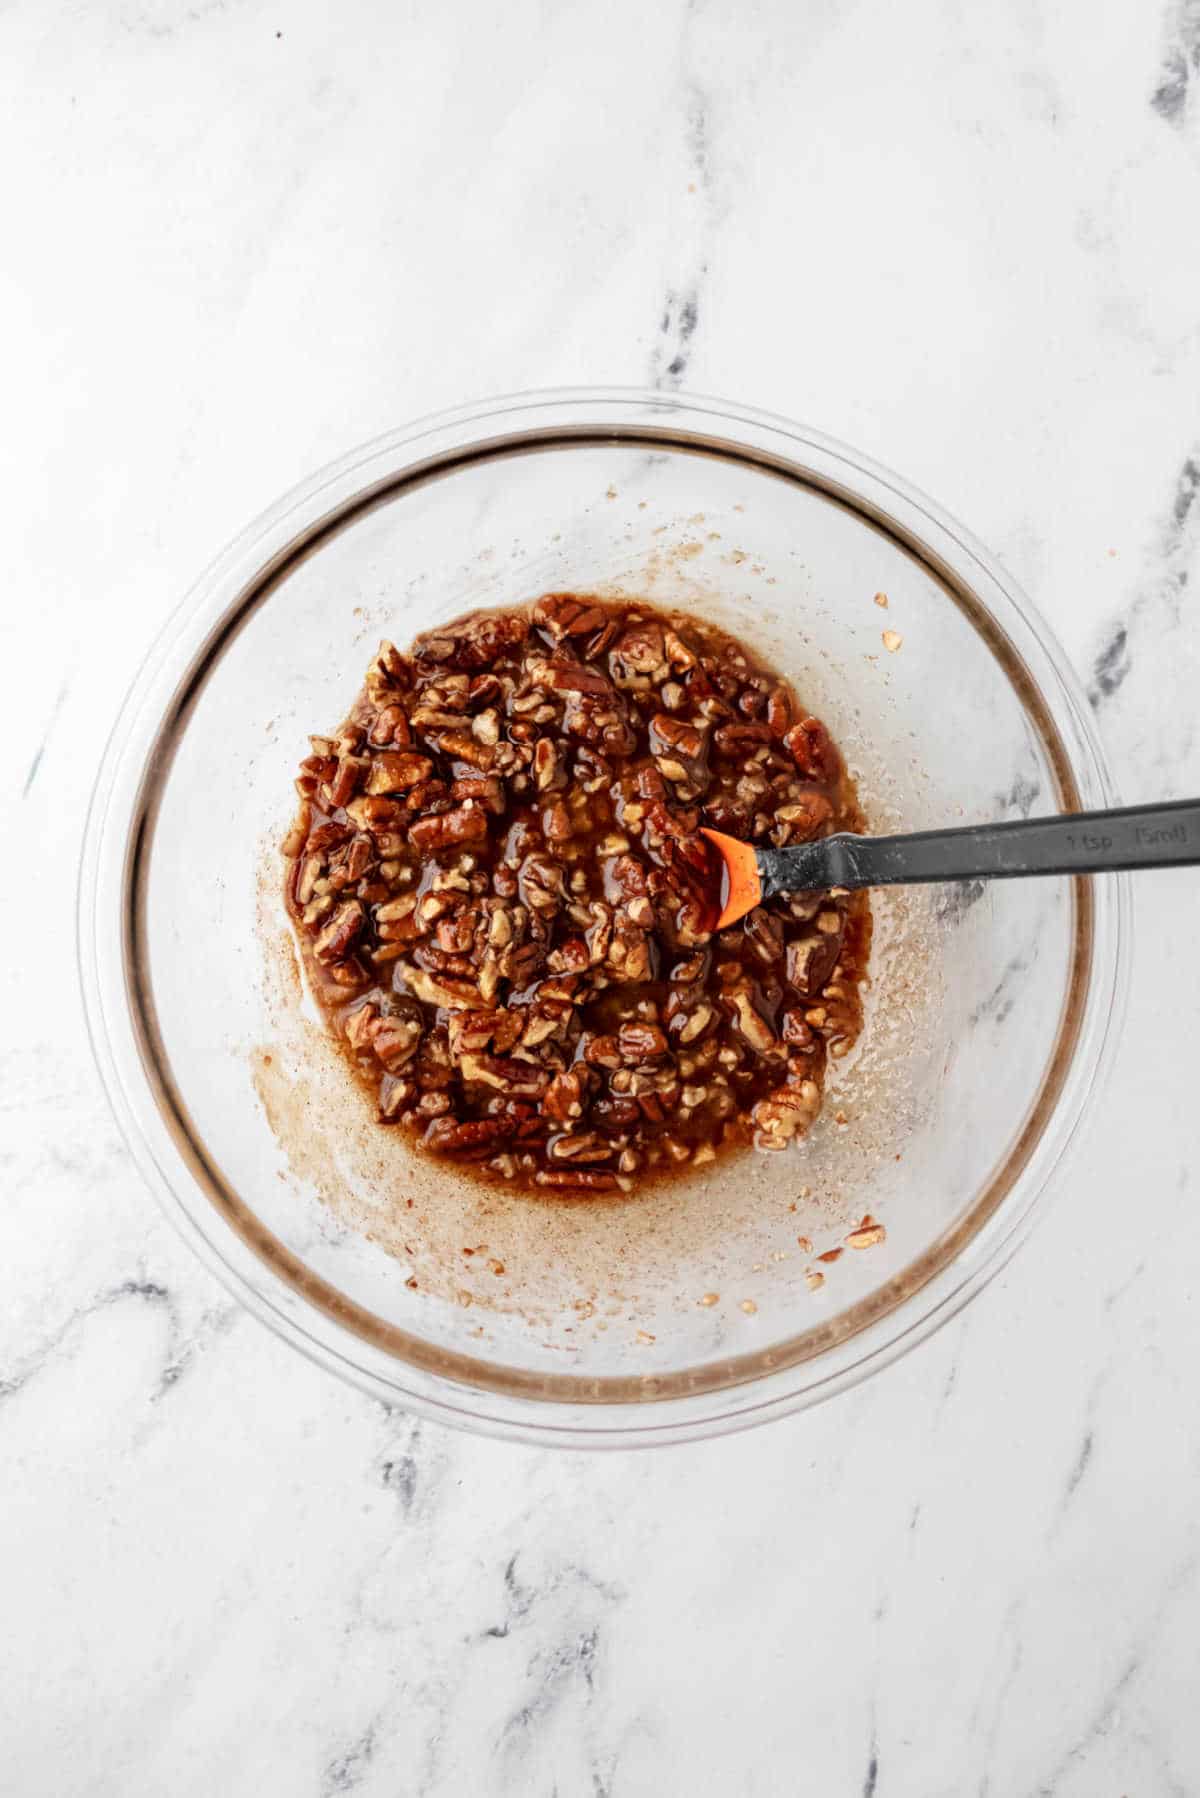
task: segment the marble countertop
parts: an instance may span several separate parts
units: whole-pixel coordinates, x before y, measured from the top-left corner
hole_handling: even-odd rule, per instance
[[[811,1793],[824,1798],[1121,1798],[1199,1790],[1200,1479],[1196,880],[1169,873],[1138,882],[1135,988],[1114,1079],[1056,1203],[1008,1272],[936,1339],[846,1398],[753,1435],[653,1455],[589,1457],[468,1439],[388,1411],[305,1362],[239,1309],[178,1241],[131,1167],[91,1069],[73,971],[73,871],[96,756],[136,662],[183,589],[251,515],[331,456],[420,412],[507,389],[593,381],[685,386],[795,415],[903,471],[988,541],[1048,616],[1089,687],[1126,798],[1200,792],[1200,553],[1200,23],[1192,0],[867,4],[836,0],[484,7],[212,0],[15,0],[0,12],[0,138],[9,175],[0,292],[4,342],[3,686],[14,738],[0,783],[5,839],[39,878],[5,889],[0,1251],[0,1792],[26,1798],[356,1793],[356,1798]]]

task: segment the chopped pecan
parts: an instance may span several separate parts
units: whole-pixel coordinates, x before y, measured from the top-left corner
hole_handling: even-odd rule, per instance
[[[281,847],[283,855],[290,860],[298,856],[305,846],[308,836],[311,822],[312,806],[307,800],[303,800],[297,811],[295,819],[284,839]]]
[[[755,1007],[750,992],[745,988],[737,988],[728,995],[735,1008],[739,1030],[749,1046],[761,1053],[775,1048],[777,1039],[772,1029]]]
[[[584,1105],[584,1093],[582,1077],[577,1071],[558,1073],[547,1088],[543,1102],[543,1109],[546,1115],[556,1123],[565,1124],[582,1117]]]
[[[827,781],[838,775],[839,759],[826,728],[820,721],[812,717],[806,717],[787,731],[782,740],[800,772],[812,778]]]
[[[464,956],[473,948],[476,924],[475,918],[470,912],[460,911],[455,915],[441,919],[435,928],[435,942],[438,949],[449,956]]]
[[[351,801],[344,810],[357,829],[374,832],[381,828],[386,829],[401,822],[404,815],[403,808],[395,799],[379,796],[361,796]]]
[[[557,652],[544,667],[543,683],[552,690],[588,696],[613,697],[614,691],[611,681],[604,675],[563,652]]]
[[[581,1194],[607,1192],[617,1189],[618,1184],[616,1175],[602,1171],[567,1168],[561,1169],[542,1168],[535,1173],[534,1178],[537,1185],[550,1189],[576,1192]]]
[[[334,774],[328,785],[329,803],[334,809],[344,807],[358,790],[371,765],[367,758],[346,754],[338,758]]]
[[[606,1034],[595,1035],[587,1034],[581,1040],[581,1052],[584,1059],[589,1065],[612,1070],[619,1068],[622,1064],[622,1056],[617,1036]]]
[[[812,1028],[806,1021],[802,1012],[795,1009],[788,1009],[783,1014],[781,1020],[781,1035],[784,1042],[797,1048],[802,1051],[809,1050],[816,1044],[816,1037]]]
[[[461,1154],[473,1149],[488,1148],[506,1133],[503,1121],[489,1118],[459,1121],[452,1117],[444,1115],[435,1119],[429,1124],[424,1137],[425,1145],[436,1154]]]
[[[549,1154],[553,1160],[573,1164],[583,1164],[603,1162],[611,1159],[615,1153],[614,1146],[594,1131],[582,1132],[570,1131],[564,1134],[552,1137],[549,1144]]]
[[[648,934],[643,930],[632,929],[615,931],[609,949],[608,962],[620,980],[627,982],[642,982],[653,978],[653,962]]]
[[[480,995],[477,986],[466,980],[444,977],[440,978],[422,969],[406,964],[397,964],[397,977],[402,978],[407,988],[416,998],[424,1003],[449,1009],[471,1010],[478,1008]]]
[[[663,628],[655,623],[641,621],[626,630],[620,635],[611,651],[611,658],[614,668],[622,676],[651,675],[666,662]]]
[[[651,718],[649,727],[652,752],[657,756],[672,754],[682,758],[694,760],[700,756],[704,747],[704,735],[692,725],[673,718],[666,714],[658,714]]]
[[[371,1045],[377,1057],[390,1072],[395,1072],[406,1064],[416,1053],[422,1033],[420,1019],[413,1016],[384,1017],[376,1023],[371,1036]]]
[[[557,800],[546,808],[543,818],[543,831],[548,843],[561,843],[571,838],[574,833],[570,815],[563,801]]]
[[[324,855],[349,840],[353,833],[351,826],[333,821],[328,821],[313,831],[308,839],[307,848],[310,855]]]
[[[482,841],[487,837],[486,811],[477,802],[469,801],[449,811],[420,819],[409,828],[409,839],[413,846],[423,850],[438,849],[464,843]]]
[[[566,786],[566,775],[557,746],[551,739],[543,737],[538,739],[534,746],[534,758],[533,765],[535,784],[539,793]]]
[[[588,635],[604,627],[607,621],[605,613],[596,605],[581,601],[569,594],[546,594],[533,607],[533,622],[558,641],[568,636]]]
[[[418,1088],[415,1080],[408,1077],[401,1078],[385,1073],[380,1083],[378,1112],[381,1121],[393,1122],[417,1096]]]
[[[385,640],[381,645],[367,672],[366,689],[368,696],[377,704],[381,704],[399,688],[406,684],[411,675],[411,663],[396,649],[395,645]]]
[[[445,732],[437,741],[437,747],[440,752],[479,770],[485,772],[492,768],[496,759],[496,752],[493,746],[482,741],[473,730],[469,733],[459,730]]]
[[[816,836],[833,815],[832,803],[825,794],[815,791],[801,795],[776,809],[776,829],[772,831],[772,837],[779,846],[801,841],[807,841]]]
[[[664,651],[671,668],[677,672],[692,670],[696,665],[697,657],[676,630],[668,629],[664,633]]]
[[[744,934],[756,957],[767,963],[776,963],[783,954],[783,921],[759,905],[746,915],[743,925]]]
[[[370,1049],[373,1032],[379,1016],[379,1011],[376,1005],[368,1002],[351,1011],[345,1018],[343,1027],[346,1041],[355,1052]]]
[[[364,907],[356,898],[341,904],[314,940],[313,951],[318,960],[327,965],[340,961],[348,955],[362,932],[366,919]]]
[[[511,1097],[538,1097],[545,1093],[552,1078],[546,1068],[517,1058],[467,1053],[462,1057],[461,1071],[464,1081],[481,1083],[490,1086]]]
[[[667,1038],[657,1026],[643,1023],[631,1022],[620,1025],[618,1033],[618,1044],[623,1060],[637,1064],[648,1062],[657,1059],[667,1052]]]
[[[476,800],[495,816],[502,815],[505,809],[505,797],[503,784],[497,776],[458,778],[451,783],[450,798],[455,801]]]
[[[499,1054],[506,1054],[520,1038],[525,1022],[520,1013],[506,1010],[455,1012],[448,1025],[451,1056],[457,1061],[463,1054],[478,1054],[491,1047]]]
[[[782,739],[790,727],[792,719],[792,708],[786,689],[781,686],[774,686],[767,699],[766,720],[771,736],[776,739]]]
[[[384,795],[397,794],[410,789],[429,778],[434,765],[428,757],[415,753],[384,751],[374,756],[371,761],[366,790],[369,795]]]
[[[815,997],[828,980],[837,961],[839,950],[839,938],[815,930],[789,942],[786,954],[786,973],[788,982],[804,997]]]
[[[411,742],[411,734],[406,713],[400,704],[390,702],[379,711],[368,732],[368,741],[376,747],[392,746],[402,749],[407,748]]]
[[[518,873],[519,889],[523,903],[538,912],[556,909],[564,896],[564,883],[562,867],[546,855],[536,851],[523,856]]]

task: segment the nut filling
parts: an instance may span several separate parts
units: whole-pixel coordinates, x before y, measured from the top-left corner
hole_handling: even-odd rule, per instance
[[[853,788],[828,733],[782,681],[723,630],[649,606],[549,593],[527,610],[475,614],[419,638],[407,655],[384,643],[346,722],[334,735],[313,737],[297,781],[301,807],[285,840],[287,904],[300,936],[312,990],[386,1122],[407,1128],[428,1152],[474,1164],[481,1174],[563,1197],[632,1190],[637,1182],[705,1165],[740,1144],[778,1151],[803,1137],[820,1110],[827,1059],[845,1056],[861,1027],[860,985],[870,944],[866,896],[824,892],[769,900],[733,927],[715,935],[718,867],[700,824],[776,847],[862,826]]]

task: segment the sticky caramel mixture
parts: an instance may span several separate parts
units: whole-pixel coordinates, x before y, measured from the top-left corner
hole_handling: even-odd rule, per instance
[[[860,985],[870,943],[870,912],[864,895],[810,894],[767,900],[734,927],[714,935],[718,870],[700,824],[776,847],[862,825],[853,788],[830,736],[783,682],[730,635],[687,614],[663,613],[650,605],[548,593],[527,609],[473,614],[419,638],[406,655],[385,642],[345,723],[332,737],[314,737],[297,781],[301,809],[285,843],[287,897],[314,993],[385,1122],[407,1129],[424,1150],[549,1196],[631,1191],[642,1180],[702,1166],[746,1143],[776,1151],[803,1137],[820,1110],[827,1058],[845,1055],[861,1027]]]

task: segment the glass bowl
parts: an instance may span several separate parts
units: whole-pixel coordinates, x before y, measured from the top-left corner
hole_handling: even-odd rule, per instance
[[[380,1397],[460,1425],[532,1440],[625,1446],[701,1436],[765,1420],[841,1390],[922,1339],[996,1273],[1026,1231],[1093,1098],[1123,991],[1127,897],[1120,879],[1018,881],[878,895],[867,1024],[858,1050],[835,1070],[820,1123],[797,1150],[740,1157],[646,1196],[582,1204],[494,1195],[379,1129],[332,1049],[298,977],[282,904],[279,843],[293,810],[292,778],[308,737],[341,721],[380,636],[398,642],[471,607],[522,602],[550,588],[642,596],[708,614],[776,662],[843,745],[873,829],[917,829],[1113,803],[1087,707],[1049,630],[984,550],[925,498],[847,448],[776,418],[701,399],[615,390],[518,396],[422,421],[345,457],[285,498],[221,556],[174,615],[135,681],[104,757],[88,821],[80,886],[80,960],[92,1042],[114,1110],[139,1165],[186,1236],[236,1295],[288,1340]],[[860,1251],[844,1241],[866,1212],[885,1226],[886,1239]]]

